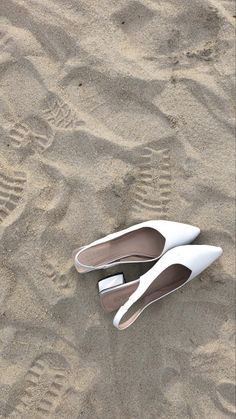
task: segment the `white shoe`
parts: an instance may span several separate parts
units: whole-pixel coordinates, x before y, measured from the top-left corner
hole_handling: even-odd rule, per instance
[[[123,274],[119,274],[103,279],[98,283],[101,302],[104,309],[109,312],[114,310],[120,307],[114,318],[113,323],[116,328],[120,329],[124,329],[131,325],[138,317],[146,307],[180,288],[199,274],[218,258],[222,253],[222,249],[218,247],[206,245],[188,245],[176,247],[170,250],[146,273],[136,280],[125,284]],[[121,324],[122,318],[128,313],[129,317]]]
[[[133,226],[118,232],[109,235],[75,251],[74,263],[78,272],[83,273],[98,269],[103,269],[124,263],[135,263],[155,261],[159,258],[168,250],[176,246],[183,244],[187,244],[191,242],[200,234],[200,228],[190,225],[176,222],[161,220],[151,220]]]

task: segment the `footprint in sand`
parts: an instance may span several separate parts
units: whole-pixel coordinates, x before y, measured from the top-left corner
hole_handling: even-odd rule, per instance
[[[48,123],[39,117],[33,116],[26,119],[18,122],[11,128],[10,133],[10,142],[13,148],[25,148],[30,147],[34,151],[40,153],[44,152],[48,147],[52,144],[54,135],[52,130]]]
[[[74,295],[76,288],[76,283],[74,279],[75,278],[70,275],[70,272],[66,272],[65,274],[58,273],[55,269],[52,263],[46,263],[45,268],[45,273],[49,280],[51,285],[55,291],[55,292],[61,296],[61,298],[66,297],[71,297]]]
[[[54,412],[61,399],[70,386],[70,379],[71,371],[69,365],[63,356],[55,353],[50,353],[42,355],[35,360],[27,372],[21,384],[22,386],[22,390],[20,396],[16,395],[16,403],[14,408],[8,417],[13,418],[20,416],[25,418],[40,417],[46,417]]]
[[[151,147],[145,147],[141,152],[140,158],[139,171],[135,184],[134,195],[134,204],[132,208],[132,216],[139,219],[150,218],[166,218],[168,214],[171,194],[170,150],[167,148],[157,150]]]
[[[71,419],[76,419],[84,410],[84,403],[87,407],[87,390],[91,388],[97,374],[96,364],[92,365],[82,361],[78,350],[64,338],[60,338],[45,327],[32,329],[28,325],[25,329],[14,325],[0,329],[0,352],[2,356],[0,360],[0,369],[4,366],[7,370],[6,376],[0,375],[0,388],[6,388],[3,405],[3,396],[0,392],[0,405],[4,407],[2,412],[4,418],[19,419],[41,419],[47,417],[61,419],[67,417]],[[88,417],[94,417],[91,411]]]
[[[43,107],[43,114],[44,116],[52,127],[60,129],[74,129],[84,124],[84,122],[78,119],[75,111],[62,99],[54,93],[50,93],[45,100]]]
[[[24,190],[26,181],[26,176],[24,172],[18,171],[13,171],[10,175],[1,169],[0,168],[0,223],[4,221],[6,217],[8,217],[15,209],[20,202],[23,195]]]

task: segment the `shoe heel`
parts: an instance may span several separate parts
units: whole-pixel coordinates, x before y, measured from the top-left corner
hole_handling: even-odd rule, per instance
[[[110,289],[120,285],[122,285],[125,283],[125,279],[123,273],[119,273],[111,276],[109,276],[103,279],[98,282],[98,290],[100,294],[102,291]]]

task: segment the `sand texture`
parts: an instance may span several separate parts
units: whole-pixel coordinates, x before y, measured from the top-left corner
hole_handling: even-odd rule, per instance
[[[226,419],[235,417],[234,346],[234,195],[235,186],[234,125],[234,0],[0,0],[0,319],[0,418],[23,419]],[[74,268],[71,254],[74,249],[110,233],[147,219],[168,219],[197,225],[203,230],[196,242],[223,246],[224,255],[199,277],[181,290],[153,305],[126,331],[117,331],[112,325],[112,314],[104,314],[97,293],[97,281],[108,273],[99,271],[80,276]],[[123,267],[127,280],[135,279],[150,267],[140,265]]]

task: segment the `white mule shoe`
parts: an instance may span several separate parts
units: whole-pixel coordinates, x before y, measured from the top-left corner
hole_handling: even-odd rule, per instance
[[[98,284],[101,303],[104,309],[109,312],[114,310],[121,306],[115,316],[113,322],[114,326],[119,329],[124,329],[131,325],[139,316],[146,307],[180,288],[199,274],[218,258],[222,253],[222,249],[219,247],[204,245],[188,245],[176,247],[170,250],[146,273],[136,280],[125,284],[123,274],[118,274],[101,280]],[[121,323],[122,318],[128,314],[128,319]],[[132,311],[135,307],[136,311]]]
[[[123,263],[135,263],[155,261],[168,250],[178,245],[190,243],[200,234],[200,228],[190,225],[176,222],[161,220],[151,220],[133,226],[118,232],[109,235],[75,251],[74,263],[78,272],[83,273],[98,269],[105,269]]]

